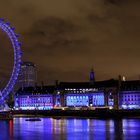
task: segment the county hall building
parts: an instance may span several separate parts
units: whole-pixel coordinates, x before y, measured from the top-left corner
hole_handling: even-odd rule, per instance
[[[94,71],[92,69],[90,73],[90,78],[89,82],[60,82],[53,86],[37,86],[20,88],[15,95],[15,109],[18,110],[45,110],[58,109],[56,108],[63,109],[94,109],[99,108],[118,109],[140,109],[140,82],[139,80],[127,81],[123,81],[120,75],[118,79],[119,80],[109,79],[111,80],[99,81],[95,81],[94,75]]]

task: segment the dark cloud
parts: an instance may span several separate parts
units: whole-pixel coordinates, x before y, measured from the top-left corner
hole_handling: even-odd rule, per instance
[[[107,4],[120,5],[118,4],[124,3],[124,1],[126,2],[126,0],[123,0],[125,1],[119,0],[104,0],[104,3]]]
[[[90,41],[89,39],[81,37],[79,34],[81,33],[82,28],[74,23],[74,22],[69,19],[65,19],[54,17],[47,17],[49,18],[42,19],[35,22],[32,27],[29,31],[24,33],[25,36],[27,36],[27,39],[25,39],[25,43],[27,47],[27,52],[34,51],[34,53],[43,53],[51,57],[51,55],[57,55],[58,53],[62,55],[69,55],[70,51],[71,52],[73,53],[70,55],[85,53],[85,51],[88,51],[88,45]]]
[[[35,39],[37,39],[33,41],[33,43],[37,43],[40,42],[42,44],[46,44],[50,49],[50,46],[54,47],[58,47],[56,46],[59,45],[59,47],[64,46],[64,45],[72,43],[74,37],[78,30],[78,27],[71,22],[70,20],[62,19],[54,17],[47,17],[49,18],[42,19],[35,22],[32,26],[30,30],[26,33],[25,34],[28,38]],[[28,40],[31,41],[33,40]],[[65,47],[67,47],[66,45]]]

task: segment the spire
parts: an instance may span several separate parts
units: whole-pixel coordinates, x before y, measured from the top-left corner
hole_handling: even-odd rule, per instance
[[[90,72],[90,83],[93,84],[94,84],[95,80],[94,69],[92,68]]]

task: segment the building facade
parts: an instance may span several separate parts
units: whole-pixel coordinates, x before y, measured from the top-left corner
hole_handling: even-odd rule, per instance
[[[127,81],[122,81],[120,77],[119,80],[109,79],[111,80],[101,81],[95,81],[94,75],[94,71],[92,70],[91,69],[90,76],[90,81],[88,82],[61,82],[57,84],[54,86],[44,86],[36,87],[38,86],[28,87],[24,86],[24,89],[23,87],[19,89],[15,95],[15,109],[30,110],[36,109],[43,110],[47,110],[56,108],[67,109],[94,109],[98,108],[119,109],[140,109],[140,82],[139,80]]]
[[[119,83],[115,80],[106,80],[108,81],[104,81],[94,82],[94,84],[91,84],[91,82],[79,83],[71,83],[61,82],[58,87],[58,91],[62,97],[60,98],[63,98],[63,103],[61,103],[62,106],[69,107],[85,107],[94,109],[97,108],[101,108],[106,107],[118,109],[118,105],[116,101],[117,100],[116,97],[117,92],[118,92],[116,87],[118,84]]]
[[[135,81],[137,80],[133,81],[126,81],[121,83],[121,90],[119,94],[119,100],[120,98],[119,103],[119,108],[122,109],[140,109],[140,82],[139,80]]]
[[[50,87],[26,87],[25,89],[21,88],[19,89],[17,94],[15,96],[15,108],[18,110],[49,110],[53,108],[54,103],[53,98],[53,94],[49,94],[54,92],[49,89],[54,89]]]
[[[19,72],[19,77],[17,83],[18,88],[23,87],[21,88],[28,87],[34,87],[36,82],[37,82],[37,73],[35,64],[31,62],[22,62],[21,67],[20,74]]]

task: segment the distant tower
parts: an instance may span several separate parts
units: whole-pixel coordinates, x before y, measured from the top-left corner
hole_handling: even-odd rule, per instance
[[[37,80],[37,76],[36,67],[34,63],[30,62],[22,62],[21,67],[21,71],[20,71],[17,83],[17,85],[20,89],[21,86],[22,88],[32,86],[32,87],[36,85],[35,84]]]
[[[93,84],[94,84],[95,80],[95,77],[93,67],[90,72],[90,83]]]

